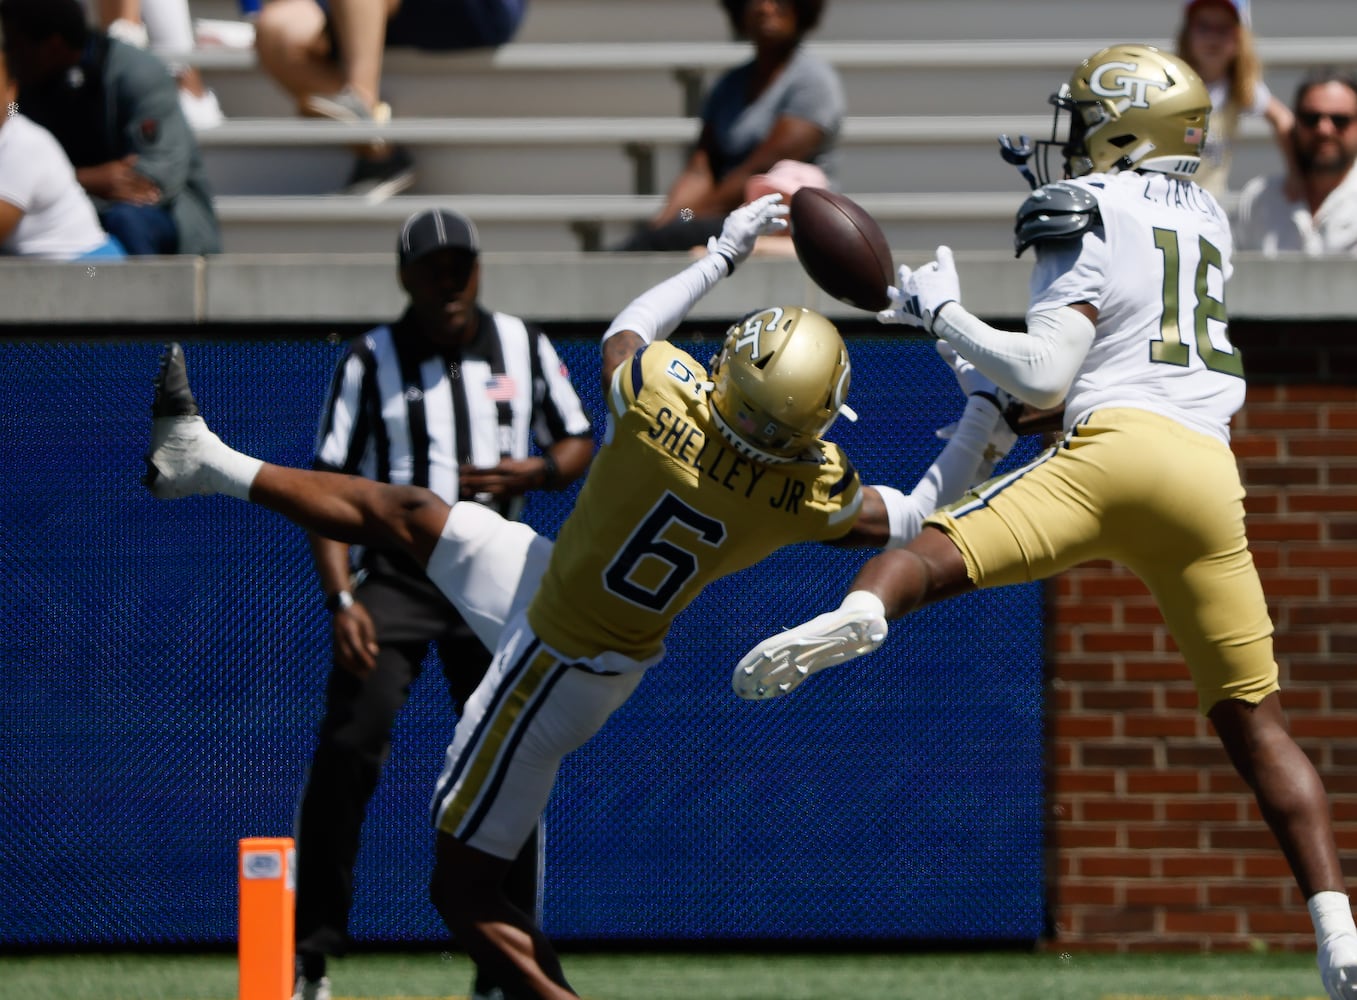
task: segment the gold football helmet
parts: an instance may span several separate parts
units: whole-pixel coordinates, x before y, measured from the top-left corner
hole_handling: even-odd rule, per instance
[[[1207,131],[1211,100],[1199,76],[1179,57],[1145,44],[1122,44],[1100,50],[1086,59],[1049,102],[1056,106],[1051,140],[1038,143],[1037,172],[1041,184],[1057,179],[1049,168],[1052,149],[1059,148],[1065,177],[1078,177],[1095,172],[1116,172],[1134,168],[1190,178],[1200,167],[1200,149]],[[1070,113],[1068,136],[1062,143],[1059,137],[1062,110]]]
[[[845,344],[835,326],[820,314],[799,306],[772,306],[747,315],[728,328],[722,348],[712,363],[712,414],[719,431],[737,452],[763,463],[783,463],[819,455],[815,444],[841,412],[854,419],[844,402],[850,383],[850,364]]]

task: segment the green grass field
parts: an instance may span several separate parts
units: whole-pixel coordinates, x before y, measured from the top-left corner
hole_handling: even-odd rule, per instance
[[[1322,1000],[1324,995],[1312,957],[1308,954],[1136,955],[993,953],[919,954],[788,952],[767,954],[565,953],[563,963],[575,989],[592,1000],[915,1000],[1261,1000]],[[0,957],[1,1000],[235,1000],[237,993],[234,955],[189,955],[104,954]],[[424,952],[413,954],[359,954],[331,964],[335,1000],[449,1000],[466,996],[471,968],[464,956]]]

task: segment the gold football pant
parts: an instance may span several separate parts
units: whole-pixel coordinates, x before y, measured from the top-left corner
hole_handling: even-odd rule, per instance
[[[1191,671],[1203,714],[1224,698],[1256,703],[1279,687],[1272,651],[1272,625],[1244,531],[1243,491],[1233,453],[1220,441],[1152,412],[1122,407],[1094,412],[1071,431],[1062,443],[1023,468],[987,482],[926,521],[947,533],[962,553],[970,579],[981,589],[1043,579],[1090,560],[1107,559],[1127,567],[1147,585]]]

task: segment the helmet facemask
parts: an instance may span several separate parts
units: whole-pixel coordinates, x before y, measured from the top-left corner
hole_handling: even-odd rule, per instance
[[[844,401],[849,387],[851,368],[844,344],[834,325],[816,312],[794,307],[771,307],[747,315],[729,328],[721,350],[712,363],[711,411],[718,430],[734,450],[748,458],[770,464],[819,459],[818,441],[841,412],[855,420]]]

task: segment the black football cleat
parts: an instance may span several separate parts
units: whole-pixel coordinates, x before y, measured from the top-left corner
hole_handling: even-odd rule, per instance
[[[177,342],[166,347],[155,383],[151,440],[145,459],[146,470],[141,481],[157,498],[173,499],[196,494],[211,494],[217,492],[217,480],[209,457],[223,447],[217,437],[207,427],[199,412],[188,382],[183,350]]]
[[[161,357],[160,368],[154,383],[155,391],[151,409],[153,418],[200,415],[188,381],[184,353],[180,344],[175,342],[167,345]]]

